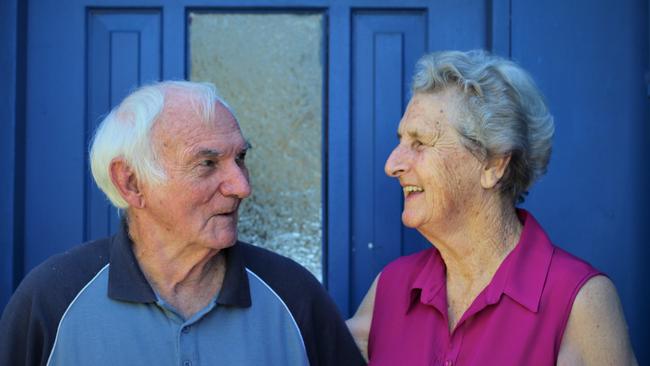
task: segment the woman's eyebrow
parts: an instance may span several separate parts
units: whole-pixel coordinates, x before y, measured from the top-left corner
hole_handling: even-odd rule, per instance
[[[406,131],[406,135],[408,136],[412,139],[417,140],[425,138],[429,136],[436,135],[440,134],[435,132],[438,132],[434,130],[433,134],[428,131],[423,131],[425,132],[415,129],[417,130],[412,130]],[[397,134],[398,141],[402,139],[403,135],[400,131]]]
[[[405,134],[414,139],[417,139],[421,137],[423,135],[417,130],[409,130],[405,132]],[[403,133],[398,130],[397,135],[397,137],[400,141],[403,136]]]

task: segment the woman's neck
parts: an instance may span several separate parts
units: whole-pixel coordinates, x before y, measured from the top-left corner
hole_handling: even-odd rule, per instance
[[[435,228],[419,230],[439,251],[446,265],[448,278],[472,282],[482,278],[491,278],[507,255],[512,251],[519,241],[522,229],[522,225],[517,216],[515,208],[510,204],[495,199],[472,210],[463,210],[463,212],[475,212],[471,216],[466,214],[450,219],[444,228]]]

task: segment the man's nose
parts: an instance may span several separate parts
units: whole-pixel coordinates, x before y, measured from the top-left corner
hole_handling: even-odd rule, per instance
[[[226,196],[235,197],[242,199],[248,197],[251,193],[251,189],[248,172],[246,168],[238,164],[233,162],[226,173],[227,175],[223,179],[219,188],[222,195]]]
[[[393,149],[387,160],[385,164],[385,172],[388,176],[392,177],[397,178],[403,174],[407,170],[408,154],[400,144]]]

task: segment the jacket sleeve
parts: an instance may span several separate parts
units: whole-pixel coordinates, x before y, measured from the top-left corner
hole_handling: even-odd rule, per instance
[[[246,251],[246,266],[262,277],[284,301],[298,325],[304,342],[310,366],[348,366],[365,365],[365,362],[336,305],[319,281],[306,269],[290,259],[275,254],[263,249],[240,243],[241,249]]]
[[[311,365],[348,365],[353,366],[366,364],[354,340],[341,316],[337,307],[320,283],[314,283],[315,288],[311,291],[313,295],[311,307],[306,315],[310,318],[303,321],[312,325],[308,327],[301,327],[309,355]]]
[[[6,307],[0,319],[0,365],[23,366],[33,366],[46,365],[49,352],[53,341],[47,331],[44,323],[43,314],[38,311],[34,299],[30,294],[19,288]]]

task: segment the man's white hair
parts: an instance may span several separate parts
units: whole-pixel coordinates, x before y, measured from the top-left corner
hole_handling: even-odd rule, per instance
[[[169,91],[179,92],[189,97],[190,104],[201,117],[205,123],[211,123],[213,116],[215,102],[219,102],[233,114],[232,110],[224,100],[219,96],[215,86],[210,83],[203,83],[184,81],[164,81],[140,87],[129,95],[105,117],[98,127],[91,143],[90,152],[90,164],[93,177],[97,185],[106,195],[114,206],[121,209],[126,209],[129,205],[122,197],[110,178],[110,164],[115,158],[122,158],[133,170],[138,180],[150,184],[160,184],[166,180],[166,174],[159,161],[152,137],[152,130],[170,95]]]

